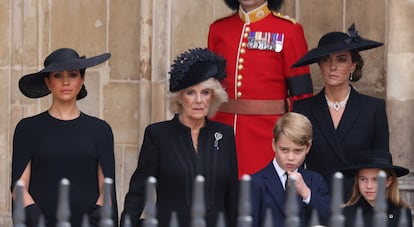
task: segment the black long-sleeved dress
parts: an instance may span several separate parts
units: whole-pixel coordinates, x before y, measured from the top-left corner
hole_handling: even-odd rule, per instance
[[[40,208],[47,222],[47,226],[55,226],[56,220],[56,210],[59,184],[62,178],[67,178],[70,182],[70,196],[71,222],[72,226],[77,227],[81,225],[82,217],[95,203],[99,196],[98,179],[97,175],[98,163],[100,163],[105,177],[112,178],[115,183],[114,141],[111,128],[106,122],[97,118],[81,113],[78,118],[71,120],[61,120],[53,118],[47,111],[37,115],[23,119],[17,124],[14,134],[13,146],[11,190],[13,190],[16,182],[21,176],[29,161],[31,161],[31,170],[29,192],[35,202]],[[117,220],[117,202],[115,194],[115,184],[113,184],[112,203],[115,224]]]
[[[206,218],[207,226],[216,226],[217,213],[224,212],[229,227],[234,227],[236,223],[238,192],[238,182],[236,154],[233,129],[229,126],[206,119],[206,125],[200,129],[198,143],[198,153],[194,151],[191,135],[191,129],[180,123],[177,115],[171,120],[149,125],[146,129],[137,168],[131,178],[129,190],[125,198],[124,210],[121,217],[121,225],[127,213],[130,217],[134,226],[137,226],[145,204],[145,184],[149,176],[154,176],[157,180],[157,215],[159,226],[169,226],[171,212],[176,210],[180,227],[190,227],[193,183],[198,173],[205,177],[205,188]]]

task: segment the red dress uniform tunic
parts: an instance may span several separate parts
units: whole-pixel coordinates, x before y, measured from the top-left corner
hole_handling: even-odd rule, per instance
[[[214,120],[233,126],[235,130],[239,175],[252,174],[265,167],[275,156],[271,146],[273,135],[273,127],[278,118],[286,111],[286,99],[292,100],[311,96],[313,92],[312,82],[309,72],[309,67],[291,68],[294,63],[307,52],[307,45],[302,26],[294,21],[272,12],[267,8],[267,3],[247,14],[241,9],[236,13],[230,16],[216,21],[210,25],[208,41],[208,48],[227,59],[227,77],[221,82],[228,93],[230,101],[224,104],[214,118]]]

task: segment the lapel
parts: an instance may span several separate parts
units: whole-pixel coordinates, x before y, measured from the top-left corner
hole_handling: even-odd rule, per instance
[[[206,204],[207,208],[214,206],[215,200],[212,198],[215,198],[214,194],[216,190],[212,190],[216,187],[217,179],[216,180],[217,174],[217,160],[220,152],[212,152],[212,144],[214,144],[214,137],[211,131],[214,131],[213,127],[209,124],[207,120],[206,121],[205,127],[201,128],[199,134],[199,158],[202,160],[196,160],[199,166],[198,168],[202,169],[202,174],[205,178],[205,185],[204,187],[206,191],[205,193],[206,197]],[[205,167],[208,166],[208,168]]]
[[[314,102],[312,106],[311,105],[312,110],[312,114],[315,120],[315,124],[320,128],[321,135],[328,145],[331,151],[338,156],[341,161],[347,166],[347,161],[342,150],[340,133],[334,128],[332,119],[329,113],[328,107],[326,103],[325,94],[325,89],[321,89],[323,90],[315,96]],[[340,122],[338,129],[341,127],[344,117],[343,117]],[[344,112],[344,116],[346,111],[347,113],[347,107]],[[351,116],[354,114],[350,114]],[[349,128],[348,126],[345,128]],[[352,94],[352,89],[351,92]]]
[[[358,117],[361,111],[361,105],[362,107],[360,95],[351,85],[351,92],[342,118],[337,130],[339,137],[341,140],[346,137],[346,136],[350,131]]]
[[[275,200],[277,205],[284,214],[285,202],[285,191],[278,175],[273,164],[273,162],[269,163],[264,170],[263,175],[263,181],[265,185],[265,186],[270,193],[270,196]]]

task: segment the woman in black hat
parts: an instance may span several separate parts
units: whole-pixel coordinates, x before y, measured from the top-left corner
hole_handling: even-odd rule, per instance
[[[12,176],[11,187],[14,196],[15,183],[20,179],[24,184],[24,203],[26,214],[26,226],[37,226],[39,218],[43,214],[47,226],[54,227],[57,221],[56,216],[59,182],[64,178],[68,179],[70,184],[70,218],[71,226],[80,226],[84,214],[88,213],[94,225],[99,220],[99,208],[103,203],[103,192],[104,178],[111,178],[115,183],[114,147],[113,134],[110,126],[104,121],[81,112],[77,105],[77,100],[84,98],[87,94],[84,84],[86,68],[101,64],[110,58],[111,54],[107,53],[89,58],[80,57],[74,49],[62,48],[52,52],[44,61],[44,69],[36,73],[25,75],[19,81],[20,91],[29,98],[37,98],[52,94],[52,103],[48,110],[35,116],[22,119],[16,126],[13,139]],[[117,223],[117,203],[115,195],[115,187],[113,187],[111,202],[113,208],[114,222]]]
[[[158,226],[169,226],[172,211],[177,212],[179,227],[189,227],[191,222],[191,211],[194,181],[197,175],[202,175],[205,179],[205,194],[204,198],[206,209],[205,217],[207,226],[216,226],[218,213],[222,212],[227,222],[226,226],[235,227],[238,195],[238,181],[236,155],[234,135],[232,127],[216,122],[208,120],[208,116],[214,115],[221,103],[225,102],[228,98],[219,81],[225,77],[225,60],[206,49],[197,48],[188,50],[176,58],[170,72],[169,95],[169,109],[176,115],[170,120],[152,124],[146,127],[137,167],[131,178],[128,192],[125,198],[124,210],[121,216],[121,225],[125,223],[126,214],[132,219],[132,226],[141,226],[140,218],[145,204],[145,185],[148,177],[152,176],[157,179],[156,196]]]
[[[357,32],[353,24],[348,29],[349,34],[338,32],[331,32],[322,36],[317,47],[311,50],[292,66],[295,67],[317,63],[321,71],[321,76],[325,87],[315,96],[307,99],[296,101],[293,107],[293,111],[301,113],[308,117],[312,122],[314,134],[313,144],[305,162],[308,169],[314,170],[322,174],[329,186],[333,173],[352,164],[363,150],[378,149],[389,150],[389,133],[384,100],[364,95],[356,91],[350,83],[358,81],[362,75],[363,60],[358,51],[379,47],[382,43],[362,38]],[[349,194],[353,183],[352,178],[346,178],[344,182],[345,199]]]
[[[376,151],[365,152],[365,156],[361,157],[355,165],[341,171],[345,174],[355,178],[351,196],[345,205],[344,212],[346,227],[353,227],[355,222],[358,208],[362,208],[362,215],[364,223],[364,226],[373,226],[374,221],[373,220],[375,213],[374,208],[377,202],[377,194],[378,190],[377,178],[381,170],[386,173],[385,192],[385,197],[387,204],[387,211],[388,227],[395,227],[399,226],[399,221],[402,215],[406,215],[408,224],[407,226],[412,226],[412,222],[411,211],[406,203],[403,202],[400,196],[397,177],[400,177],[408,174],[409,170],[399,166],[392,165],[392,155],[387,151],[374,150]]]

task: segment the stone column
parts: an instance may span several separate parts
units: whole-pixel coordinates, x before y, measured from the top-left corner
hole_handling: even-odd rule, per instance
[[[410,0],[388,0],[388,36],[386,42],[388,47],[387,64],[387,107],[390,130],[390,147],[393,158],[395,164],[404,166],[410,169],[410,173],[407,177],[399,178],[400,185],[404,200],[411,205],[414,204],[414,141],[414,78],[414,29],[412,25],[414,6],[414,2]]]
[[[139,49],[139,96],[139,106],[150,106],[151,100],[151,60],[153,32],[153,1],[141,1],[140,3],[139,22],[140,20]],[[151,116],[151,108],[139,108],[139,130],[142,131],[150,120]]]
[[[153,28],[152,49],[151,56],[152,60],[151,65],[152,97],[151,101],[152,105],[151,122],[169,119],[167,107],[165,100],[168,84],[170,66],[171,62],[170,60],[171,50],[171,34],[172,6],[171,0],[153,0]]]

